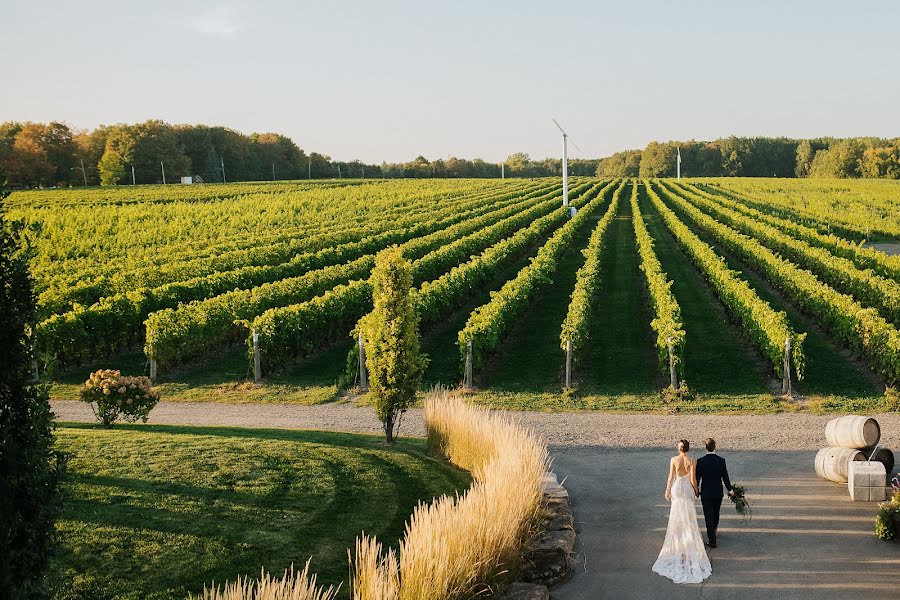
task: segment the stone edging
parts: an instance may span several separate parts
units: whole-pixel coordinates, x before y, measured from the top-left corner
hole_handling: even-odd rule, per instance
[[[550,600],[549,589],[568,578],[572,569],[571,557],[576,537],[573,517],[569,503],[569,492],[559,483],[556,475],[552,472],[546,472],[543,481],[543,503],[544,517],[540,533],[527,549],[524,556],[524,567],[521,576],[522,580],[511,584],[500,597],[503,600]]]

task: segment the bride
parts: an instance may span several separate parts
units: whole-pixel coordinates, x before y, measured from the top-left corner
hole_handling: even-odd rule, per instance
[[[670,579],[676,583],[698,583],[709,577],[712,571],[700,532],[695,509],[695,498],[697,494],[697,484],[695,470],[695,461],[688,456],[689,444],[688,440],[680,440],[678,444],[678,455],[671,459],[665,497],[671,504],[669,519],[664,544],[651,570]]]

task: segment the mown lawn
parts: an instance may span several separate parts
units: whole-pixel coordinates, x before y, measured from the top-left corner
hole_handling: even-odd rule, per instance
[[[84,425],[62,424],[57,431],[57,447],[70,454],[68,496],[58,527],[61,550],[57,567],[57,599],[181,599],[212,582],[259,574],[260,566],[279,574],[292,563],[300,569],[309,557],[321,583],[337,584],[345,580],[348,572],[347,551],[362,530],[387,543],[395,546],[416,503],[467,488],[470,475],[425,454],[423,441],[403,439],[392,447],[372,436],[306,431],[135,425],[119,425],[110,430]]]

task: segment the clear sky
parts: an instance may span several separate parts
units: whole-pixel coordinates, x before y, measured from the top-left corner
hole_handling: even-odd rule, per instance
[[[174,123],[217,123],[245,132],[274,131],[289,135],[301,146],[343,160],[406,161],[421,153],[431,159],[453,155],[497,160],[520,150],[537,158],[559,154],[560,141],[550,116],[559,118],[586,158],[643,146],[652,139],[710,139],[731,134],[785,136],[900,135],[900,2],[892,0],[674,1],[443,1],[192,1],[0,0],[0,120],[64,121],[77,128],[158,118]]]

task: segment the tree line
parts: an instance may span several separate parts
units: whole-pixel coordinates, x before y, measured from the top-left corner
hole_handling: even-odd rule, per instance
[[[526,153],[511,154],[502,164],[455,157],[432,160],[419,156],[409,162],[369,164],[359,161],[337,161],[324,154],[303,151],[290,137],[275,133],[254,133],[247,135],[225,127],[200,125],[172,125],[156,119],[141,123],[101,126],[93,130],[74,130],[64,123],[0,122],[0,173],[5,173],[11,189],[58,186],[172,183],[187,175],[204,182],[339,178],[472,178],[560,176],[562,171],[560,158],[533,159]],[[885,178],[900,179],[900,138],[889,139],[872,137],[800,139],[732,136],[711,141],[651,142],[642,150],[626,150],[602,159],[569,159],[569,174],[581,176],[628,177],[667,177],[676,175],[676,152],[681,151],[683,176]]]
[[[877,178],[900,179],[900,138],[891,139],[871,137],[798,139],[759,137],[731,137],[710,141],[687,141],[651,142],[642,150],[626,150],[600,160],[596,172],[597,176],[658,177],[670,177],[676,174],[677,153],[680,149],[682,159],[681,175],[693,177],[807,177],[830,178]]]
[[[275,133],[255,133],[247,135],[225,127],[200,125],[172,125],[159,120],[149,120],[143,123],[101,126],[91,131],[73,129],[63,123],[7,122],[0,124],[0,172],[5,172],[10,186],[15,189],[58,186],[172,183],[186,175],[203,182],[281,180],[289,179],[354,178],[507,177],[536,177],[561,175],[561,161],[557,159],[534,160],[524,153],[511,154],[502,166],[479,159],[449,158],[430,161],[421,155],[406,163],[367,164],[360,161],[336,161],[320,153],[303,151],[291,138]],[[573,175],[593,175],[600,161],[580,159],[568,162]]]

